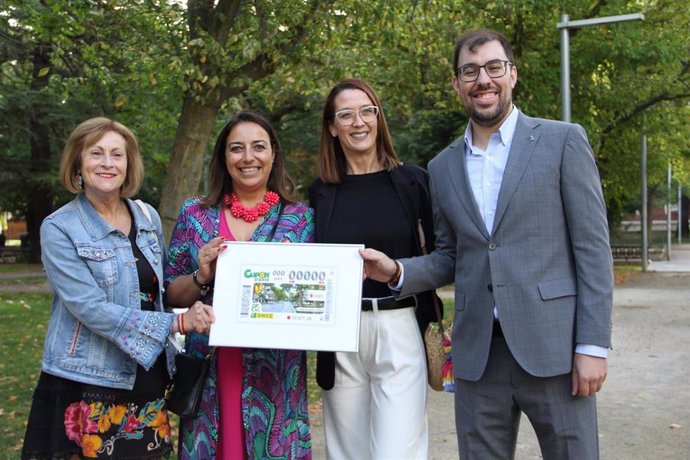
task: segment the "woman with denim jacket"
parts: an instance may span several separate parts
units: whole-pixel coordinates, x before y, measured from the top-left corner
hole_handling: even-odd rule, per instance
[[[172,450],[170,426],[164,404],[164,391],[174,370],[175,349],[170,337],[171,333],[188,331],[207,332],[214,318],[212,310],[199,303],[182,316],[164,311],[162,299],[162,280],[166,254],[160,219],[153,207],[128,198],[137,193],[143,180],[144,169],[136,139],[127,127],[106,118],[94,118],[81,123],[68,139],[60,164],[60,177],[64,186],[78,197],[46,218],[41,227],[42,258],[52,293],[52,309],[45,340],[42,370],[34,395],[21,458],[122,458],[155,459],[167,457]]]

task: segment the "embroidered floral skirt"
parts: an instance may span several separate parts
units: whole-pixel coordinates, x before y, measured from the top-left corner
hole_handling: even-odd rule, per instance
[[[138,365],[136,383],[131,391],[84,384],[58,377],[42,372],[34,394],[21,459],[66,459],[76,454],[81,458],[146,459],[168,458],[172,450],[171,433],[167,411],[163,409],[164,402],[163,395],[168,379],[163,355],[148,373]]]

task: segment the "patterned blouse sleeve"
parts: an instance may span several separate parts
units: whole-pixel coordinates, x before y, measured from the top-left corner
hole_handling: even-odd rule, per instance
[[[191,218],[190,211],[194,200],[187,200],[182,206],[172,233],[168,255],[168,262],[165,269],[164,278],[164,283],[166,288],[176,277],[190,273],[194,270],[195,260],[191,253],[191,246],[192,238],[189,237],[190,222]]]
[[[285,234],[283,241],[287,241],[297,243],[313,243],[315,239],[315,226],[313,209],[301,203],[299,205],[301,209],[300,212],[295,213],[298,219],[291,230]]]

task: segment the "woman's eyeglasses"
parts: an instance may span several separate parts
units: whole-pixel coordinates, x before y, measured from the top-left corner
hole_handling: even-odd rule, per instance
[[[352,109],[346,109],[335,112],[335,119],[337,123],[343,126],[351,126],[355,121],[358,114],[363,122],[368,123],[374,122],[377,118],[379,108],[376,106],[370,105],[372,106],[364,106],[357,111]]]

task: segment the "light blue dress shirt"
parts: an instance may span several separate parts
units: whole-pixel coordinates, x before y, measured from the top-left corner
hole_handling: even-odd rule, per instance
[[[492,232],[498,198],[517,121],[518,110],[514,108],[496,133],[491,134],[486,150],[481,149],[473,144],[471,124],[467,126],[464,137],[465,145],[465,154],[468,176],[475,200],[489,234]]]

